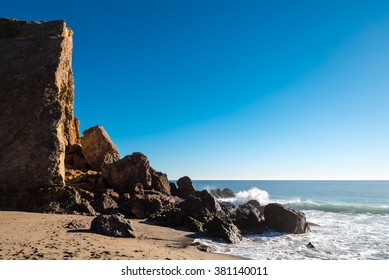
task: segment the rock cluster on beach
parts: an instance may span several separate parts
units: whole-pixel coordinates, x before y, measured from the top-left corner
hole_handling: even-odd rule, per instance
[[[183,227],[234,243],[239,242],[244,234],[262,233],[267,229],[291,233],[302,233],[310,231],[304,214],[279,204],[260,205],[258,201],[251,201],[239,206],[218,200],[225,198],[232,198],[236,195],[230,190],[197,190],[189,177],[184,176],[175,183],[170,182],[167,175],[152,168],[147,157],[138,151],[121,158],[117,149],[102,125],[98,125],[85,130],[81,138],[78,128],[79,124],[73,113],[74,91],[71,63],[72,43],[72,32],[63,21],[43,22],[29,22],[6,19],[0,19],[0,137],[0,207],[40,212],[68,214],[83,214],[96,216],[91,225],[91,229],[102,234],[119,237],[136,237],[130,219],[148,219],[151,223],[171,227]]]

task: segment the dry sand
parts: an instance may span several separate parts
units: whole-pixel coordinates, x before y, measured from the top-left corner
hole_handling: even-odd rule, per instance
[[[62,215],[9,211],[0,211],[0,260],[12,259],[16,260],[43,259],[47,260],[62,259],[89,260],[89,259],[116,260],[122,259],[129,260],[160,260],[171,259],[175,260],[236,259],[232,256],[209,253],[201,251],[191,244],[193,240],[191,232],[156,226],[147,224],[139,220],[131,220],[138,238],[115,238],[92,233],[87,230],[93,217],[74,215]],[[80,224],[84,224],[84,229],[70,229],[66,227],[72,221],[76,221]]]

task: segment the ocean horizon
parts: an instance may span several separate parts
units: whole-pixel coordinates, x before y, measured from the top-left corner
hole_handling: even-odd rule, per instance
[[[375,260],[389,259],[389,245],[386,240],[389,235],[389,180],[192,180],[197,190],[205,189],[228,188],[235,192],[236,198],[223,200],[238,205],[253,199],[258,200],[262,206],[274,202],[278,202],[305,213],[308,222],[319,225],[311,227],[311,232],[304,234],[286,234],[267,230],[264,234],[246,235],[240,244],[228,244],[215,239],[203,238],[195,240],[211,247],[215,252],[234,255],[250,259],[290,259],[294,260],[305,259],[352,260]],[[314,244],[314,248],[309,248],[308,243]]]

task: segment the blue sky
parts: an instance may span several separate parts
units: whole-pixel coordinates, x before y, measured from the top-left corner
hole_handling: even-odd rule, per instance
[[[146,1],[8,1],[1,4],[0,17],[11,17],[27,20],[45,20],[64,19],[74,32],[73,68],[75,76],[75,113],[81,122],[81,131],[97,124],[103,125],[123,156],[138,150],[147,155],[153,167],[166,173],[171,180],[187,175],[194,179],[389,179],[389,1],[205,1]]]

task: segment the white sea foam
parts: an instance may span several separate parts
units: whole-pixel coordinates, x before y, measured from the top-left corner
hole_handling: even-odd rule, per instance
[[[212,244],[216,252],[220,253],[231,254],[251,259],[330,259],[334,260],[351,259],[389,259],[389,245],[386,241],[387,236],[389,236],[389,215],[367,214],[356,214],[325,212],[313,210],[309,210],[305,212],[308,221],[321,225],[312,227],[312,231],[305,234],[286,234],[274,232],[269,232],[259,235],[246,236],[240,244],[230,244],[213,242],[210,240],[199,240],[206,244]],[[310,242],[316,247],[312,249],[306,246]]]
[[[199,241],[208,244],[212,244],[215,251],[220,253],[231,254],[252,259],[330,259],[334,260],[351,259],[389,259],[389,244],[387,240],[389,233],[389,182],[356,182],[352,181],[318,182],[314,181],[308,182],[292,182],[257,182],[268,191],[253,187],[248,190],[237,192],[235,198],[227,200],[237,205],[244,203],[252,199],[256,199],[263,205],[274,202],[285,204],[293,208],[304,212],[308,221],[321,226],[311,226],[311,232],[304,234],[286,234],[268,231],[260,235],[245,236],[242,242],[238,244],[228,244],[208,239]],[[247,181],[229,183],[217,182],[221,186],[241,190]],[[312,249],[306,246],[310,241],[316,247]],[[297,193],[301,197],[294,197]]]

